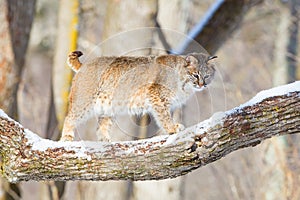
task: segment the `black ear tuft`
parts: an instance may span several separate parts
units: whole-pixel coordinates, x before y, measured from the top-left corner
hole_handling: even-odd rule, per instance
[[[217,56],[209,56],[207,59],[207,61],[217,58]]]
[[[73,51],[72,54],[74,54],[78,57],[82,56],[84,54],[80,51]]]

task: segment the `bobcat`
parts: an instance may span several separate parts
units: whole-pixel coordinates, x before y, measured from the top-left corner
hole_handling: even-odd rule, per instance
[[[109,132],[113,121],[113,117],[117,114],[127,113],[135,115],[151,113],[155,119],[159,127],[166,133],[172,134],[180,131],[184,129],[183,125],[173,121],[171,114],[172,110],[183,105],[186,101],[195,91],[199,91],[206,87],[212,80],[215,72],[214,64],[209,61],[217,57],[199,53],[193,53],[185,56],[177,55],[143,56],[100,57],[83,64],[77,59],[83,54],[79,51],[75,51],[70,53],[67,61],[69,65],[76,73],[73,80],[69,98],[69,110],[65,120],[61,140],[65,141],[69,141],[73,140],[76,127],[90,118],[96,116],[99,124],[97,134],[99,139],[102,133],[106,140],[110,140]]]

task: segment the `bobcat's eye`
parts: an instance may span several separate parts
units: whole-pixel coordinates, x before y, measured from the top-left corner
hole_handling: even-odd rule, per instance
[[[204,87],[205,86],[211,81],[207,80],[209,77],[209,75],[205,75],[203,78]]]
[[[199,79],[199,75],[197,74],[192,74],[193,77],[197,79]]]

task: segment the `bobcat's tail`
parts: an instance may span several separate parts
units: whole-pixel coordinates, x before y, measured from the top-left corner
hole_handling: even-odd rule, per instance
[[[70,68],[71,66],[71,68],[74,72],[78,72],[78,71],[80,68],[82,64],[79,60],[78,58],[84,54],[80,51],[74,51],[72,52],[68,55],[67,63]]]

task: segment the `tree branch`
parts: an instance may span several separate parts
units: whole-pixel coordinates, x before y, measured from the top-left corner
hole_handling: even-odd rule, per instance
[[[261,92],[247,103],[226,112],[215,113],[210,119],[204,121],[177,134],[159,136],[143,140],[107,143],[82,141],[70,142],[59,142],[43,139],[30,131],[25,129],[18,123],[8,117],[4,112],[0,110],[0,136],[1,174],[11,182],[34,180],[38,181],[47,180],[147,180],[172,178],[183,175],[206,164],[213,162],[238,149],[257,145],[262,141],[273,136],[300,133],[300,80],[298,82]]]
[[[252,6],[263,2],[263,0],[216,0],[215,2],[202,18],[201,20],[188,34],[187,40],[177,49],[173,51],[178,54],[185,54],[199,50],[199,44],[201,44],[209,53],[214,54],[227,39],[228,37],[232,36],[232,32],[234,32],[240,24],[245,14],[249,11]],[[196,43],[193,41],[195,39]]]

